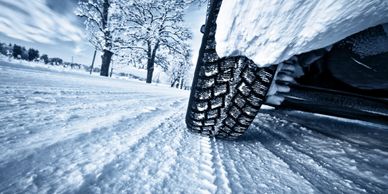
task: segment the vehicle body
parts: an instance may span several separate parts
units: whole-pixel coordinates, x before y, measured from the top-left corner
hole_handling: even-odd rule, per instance
[[[231,1],[224,5],[221,0],[213,0],[209,2],[207,19],[204,29],[204,34],[195,73],[186,119],[187,127],[193,131],[218,137],[237,137],[242,135],[256,116],[262,104],[266,104],[281,108],[289,108],[334,115],[375,120],[388,119],[388,26],[388,14],[382,15],[388,8],[388,2],[375,0],[365,3],[358,1],[273,1],[273,6],[264,7],[264,3],[251,0],[245,1]],[[331,17],[324,17],[316,14],[329,9],[328,13],[335,14]],[[273,21],[262,24],[265,19]],[[339,28],[333,30],[329,25]],[[254,26],[245,28],[248,24]]]

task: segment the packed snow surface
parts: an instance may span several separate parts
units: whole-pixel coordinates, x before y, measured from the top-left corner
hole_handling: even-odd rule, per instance
[[[236,141],[223,141],[191,133],[186,129],[184,120],[188,99],[188,92],[155,85],[149,85],[133,81],[97,77],[86,74],[70,72],[62,72],[4,62],[0,63],[0,193],[388,193],[388,125],[371,123],[292,111],[284,112],[273,110],[262,110],[245,136]]]
[[[363,30],[376,25],[388,22],[388,0],[273,0],[269,1],[263,0],[224,0],[217,21],[217,33],[216,31],[217,53],[222,57],[227,56],[244,55],[251,59],[259,66],[265,66],[278,63],[288,59],[294,55],[325,47],[330,45],[346,37]]]

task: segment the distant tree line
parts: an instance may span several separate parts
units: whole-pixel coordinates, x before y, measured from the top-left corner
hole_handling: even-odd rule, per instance
[[[41,56],[39,50],[32,48],[26,49],[26,47],[15,44],[12,44],[0,43],[0,54],[16,59],[18,59],[28,61],[43,62],[41,63],[52,65],[62,65],[65,67],[77,68],[80,69],[83,65],[75,63],[65,62],[61,58],[57,57],[48,58],[50,57],[47,54],[43,54]]]
[[[20,59],[28,61],[31,61],[38,60],[40,55],[38,50],[31,48],[27,50],[25,47],[15,44],[10,44],[0,43],[0,53],[7,56],[12,57],[16,59]]]

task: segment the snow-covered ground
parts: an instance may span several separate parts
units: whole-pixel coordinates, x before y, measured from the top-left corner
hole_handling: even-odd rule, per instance
[[[289,1],[279,0],[264,1],[265,0],[231,0],[227,1],[223,1],[217,21],[217,30],[216,34],[217,52],[221,57],[237,55],[244,55],[251,59],[259,66],[267,66],[273,64],[277,64],[295,55],[326,47],[351,35],[371,27],[388,22],[388,1],[384,0],[296,0]]]
[[[0,54],[0,61],[3,61],[7,63],[17,64],[23,66],[27,66],[27,68],[42,69],[47,69],[51,71],[64,72],[72,72],[85,73],[87,72],[82,65],[80,68],[71,68],[70,66],[58,65],[45,64],[42,62],[36,61],[28,61],[17,59]]]
[[[81,66],[80,68],[72,68],[68,66],[44,64],[43,62],[38,62],[21,60],[8,57],[0,54],[0,61],[3,61],[7,63],[17,64],[22,66],[26,66],[26,68],[40,69],[42,70],[46,69],[47,70],[61,72],[69,72],[87,75],[90,71],[85,69],[85,66]],[[127,79],[145,82],[147,74],[147,70],[134,67],[130,65],[126,64],[114,64],[112,61],[113,71],[112,77],[123,79]],[[153,82],[166,85],[170,85],[168,76],[160,67],[156,66],[154,71],[153,78]],[[98,76],[100,72],[94,72],[91,74]]]
[[[388,193],[388,126],[384,124],[376,124],[293,111],[262,110],[245,136],[236,141],[219,140],[190,133],[186,130],[184,119],[188,98],[188,92],[161,86],[151,85],[125,80],[104,78],[69,72],[61,72],[34,68],[0,61],[0,193],[193,193],[368,193]]]

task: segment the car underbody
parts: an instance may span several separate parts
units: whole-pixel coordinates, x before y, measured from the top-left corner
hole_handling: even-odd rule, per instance
[[[293,71],[286,69],[277,74],[275,87],[279,88],[290,87],[286,90],[278,91],[273,95],[280,98],[280,100],[273,102],[267,100],[268,104],[278,106],[278,108],[289,108],[340,116],[361,119],[387,120],[388,105],[388,70],[387,66],[388,56],[388,36],[382,25],[378,25],[352,35],[334,44],[324,48],[297,55],[290,60],[285,61],[282,65],[294,66]]]

